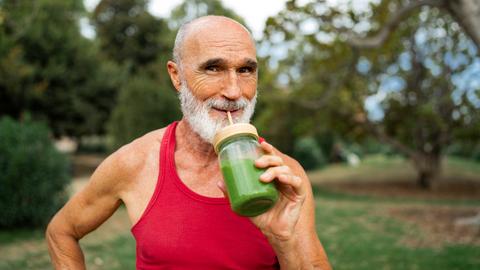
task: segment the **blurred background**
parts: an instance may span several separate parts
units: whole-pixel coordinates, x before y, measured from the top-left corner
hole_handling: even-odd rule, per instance
[[[175,1],[119,0],[0,0],[0,269],[51,269],[43,232],[47,222],[72,194],[82,188],[95,168],[108,154],[137,137],[181,118],[178,101],[165,67],[170,58],[175,34],[181,23],[206,14],[226,15],[243,23],[252,31],[257,42],[259,69],[259,101],[253,121],[262,136],[281,150],[299,160],[309,174],[316,200],[317,231],[335,269],[480,269],[480,2],[473,0],[256,1],[196,0]],[[135,269],[135,246],[126,212],[122,206],[108,222],[81,241],[89,269]]]

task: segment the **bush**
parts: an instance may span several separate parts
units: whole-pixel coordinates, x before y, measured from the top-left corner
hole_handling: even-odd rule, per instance
[[[445,151],[445,154],[451,156],[459,157],[467,159],[471,159],[475,161],[480,161],[480,143],[463,142],[461,141],[459,142],[454,142],[453,144],[449,145]]]
[[[474,149],[472,152],[471,159],[472,159],[477,162],[480,162],[480,144],[478,144]]]
[[[129,142],[133,139],[142,135],[152,130],[160,128],[181,117],[179,101],[171,87],[163,87],[153,80],[145,76],[136,76],[129,81],[121,90],[117,104],[113,111],[108,127],[108,131],[111,138],[114,149]]]
[[[37,227],[46,224],[52,216],[66,201],[65,187],[70,182],[68,161],[65,156],[58,152],[54,147],[49,137],[49,130],[45,125],[28,121],[19,123],[9,118],[1,118],[0,123],[0,228]]]
[[[306,137],[299,139],[295,142],[294,151],[293,155],[296,160],[301,163],[305,170],[309,170],[319,168],[325,166],[327,162],[325,158],[321,149],[313,137]]]
[[[315,138],[316,141],[322,150],[322,151],[327,159],[328,161],[334,154],[334,146],[337,140],[336,135],[330,132],[323,132],[316,135]]]
[[[398,154],[390,145],[380,142],[377,140],[373,138],[366,140],[362,145],[362,154],[363,156],[375,154],[381,154],[389,156],[393,156]]]

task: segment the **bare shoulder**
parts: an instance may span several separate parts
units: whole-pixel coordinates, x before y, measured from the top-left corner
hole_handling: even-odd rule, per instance
[[[149,133],[124,146],[108,157],[97,168],[84,188],[74,195],[58,213],[52,221],[54,227],[59,226],[70,232],[77,239],[79,239],[99,226],[114,213],[123,200],[122,195],[129,183],[135,175],[141,171],[150,154],[147,147],[150,143],[150,148],[160,147],[160,142],[163,135],[163,130],[161,129]]]
[[[92,177],[93,179],[100,178],[109,181],[114,181],[118,193],[122,191],[120,190],[129,185],[129,183],[135,179],[137,174],[141,173],[145,167],[150,165],[151,161],[157,159],[165,128],[162,128],[148,133],[123,146],[106,158],[99,166]]]

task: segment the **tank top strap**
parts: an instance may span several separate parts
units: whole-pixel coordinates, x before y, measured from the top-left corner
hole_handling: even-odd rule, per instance
[[[166,131],[163,137],[160,152],[160,157],[159,164],[161,172],[160,176],[165,177],[167,171],[171,170],[171,163],[169,159],[172,157],[175,151],[175,132],[178,121],[175,121],[168,126]]]
[[[168,169],[167,166],[168,154],[171,148],[175,146],[175,128],[179,121],[176,121],[168,125],[163,136],[160,147],[159,154],[159,162],[158,164],[159,168],[159,172],[157,178],[157,180],[154,191],[147,206],[144,211],[139,220],[132,226],[131,231],[133,232],[137,225],[143,221],[145,217],[155,204],[163,187],[165,180],[166,173]]]

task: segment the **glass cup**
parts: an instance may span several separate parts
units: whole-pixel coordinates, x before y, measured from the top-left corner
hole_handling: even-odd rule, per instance
[[[222,129],[215,135],[214,142],[215,151],[218,155],[219,163],[227,189],[231,207],[234,212],[242,216],[256,216],[269,210],[276,202],[278,198],[278,192],[273,182],[265,183],[259,180],[260,175],[266,170],[255,167],[255,160],[263,155],[263,151],[258,142],[258,136],[255,126],[248,124],[240,123],[230,125]]]

